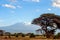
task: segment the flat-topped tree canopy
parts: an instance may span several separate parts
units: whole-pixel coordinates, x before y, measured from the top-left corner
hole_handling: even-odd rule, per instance
[[[47,25],[50,26],[50,24],[52,24],[53,22],[56,23],[58,29],[59,28],[60,29],[60,16],[59,15],[56,15],[51,13],[45,13],[45,14],[43,14],[40,17],[36,18],[32,21],[32,24],[39,25],[39,26]],[[49,24],[46,24],[46,23],[49,23]],[[50,23],[49,22],[50,22]]]
[[[60,20],[60,16],[58,15],[53,14],[49,13],[45,13],[47,14],[43,14],[39,16],[42,17],[53,18],[53,19],[56,18]]]

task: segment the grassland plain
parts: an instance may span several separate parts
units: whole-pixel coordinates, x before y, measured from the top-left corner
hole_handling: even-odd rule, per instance
[[[29,39],[30,40],[60,40],[60,39]],[[25,39],[0,39],[1,40],[25,40]],[[29,40],[27,39],[27,37],[26,40]]]
[[[10,38],[8,37],[3,37],[5,36],[1,37],[0,36],[0,40],[60,40],[60,39],[50,39],[46,38],[46,39],[39,38],[35,38],[23,37],[14,37],[14,36]]]

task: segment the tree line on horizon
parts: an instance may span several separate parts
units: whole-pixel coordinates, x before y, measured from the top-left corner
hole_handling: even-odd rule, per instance
[[[35,38],[37,36],[44,36],[45,38],[45,35],[43,33],[42,35],[31,33],[25,33],[27,34],[21,33],[15,33],[13,34],[9,32],[4,32],[4,30],[0,30],[0,36],[9,36],[7,37],[11,38],[11,36],[19,37],[19,36],[23,37],[28,36],[31,38]],[[55,35],[54,34],[54,39],[60,39],[60,33],[59,33]]]

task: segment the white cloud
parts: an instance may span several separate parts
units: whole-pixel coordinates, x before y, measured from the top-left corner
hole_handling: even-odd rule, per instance
[[[23,7],[18,5],[17,8],[21,8]]]
[[[40,0],[24,0],[22,1],[33,2],[40,2]]]
[[[25,25],[31,25],[31,22],[24,22]]]
[[[15,9],[17,8],[13,5],[7,4],[2,4],[3,7]]]
[[[40,2],[40,0],[31,0],[34,2]]]
[[[60,0],[53,0],[53,5],[52,3],[53,7],[57,7],[60,8]]]
[[[48,11],[51,11],[53,9],[49,8],[48,7]]]

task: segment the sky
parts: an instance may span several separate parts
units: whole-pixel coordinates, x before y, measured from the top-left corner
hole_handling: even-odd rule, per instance
[[[39,17],[41,14],[46,13],[53,13],[57,15],[60,15],[60,0],[0,0],[0,26],[8,26],[16,23],[21,22],[29,24],[31,23],[33,19]]]

